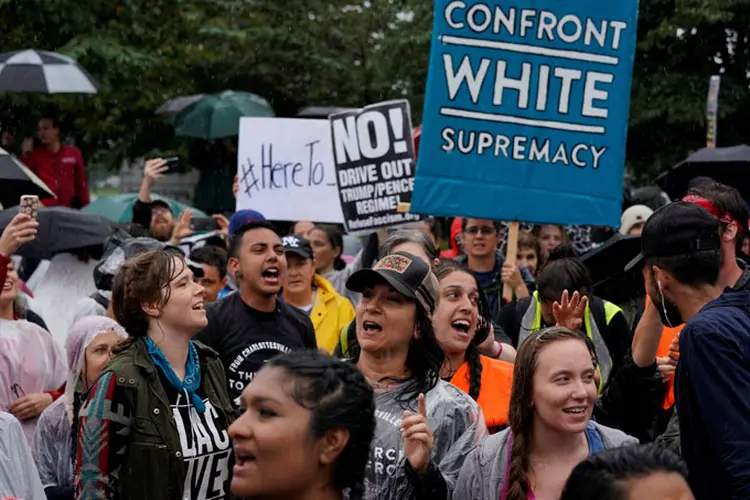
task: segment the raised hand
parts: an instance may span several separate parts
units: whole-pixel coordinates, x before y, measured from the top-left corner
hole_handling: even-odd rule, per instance
[[[433,448],[434,440],[433,431],[429,426],[427,420],[427,410],[424,393],[418,396],[418,412],[405,411],[400,426],[404,439],[404,455],[416,473],[422,473],[427,470],[430,460]]]
[[[217,223],[219,227],[219,231],[227,237],[229,237],[229,221],[224,215],[220,214],[215,214],[211,216]]]
[[[23,213],[18,213],[10,222],[6,227],[0,236],[0,254],[9,257],[15,253],[22,244],[32,241],[36,237],[39,224],[27,214]]]
[[[588,301],[587,297],[581,295],[576,290],[570,298],[567,289],[562,293],[561,301],[553,303],[553,312],[557,326],[564,327],[573,330],[581,328],[583,321],[583,317]]]
[[[187,210],[179,215],[174,227],[170,241],[171,244],[178,246],[182,239],[192,235],[196,232],[190,228],[192,217],[192,210]]]
[[[153,187],[157,180],[163,177],[168,169],[168,166],[166,160],[161,158],[156,158],[146,161],[144,169],[144,177],[143,182],[148,185],[149,189]]]

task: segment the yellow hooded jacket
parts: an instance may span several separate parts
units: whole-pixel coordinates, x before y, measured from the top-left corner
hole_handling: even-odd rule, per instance
[[[341,329],[349,324],[355,318],[355,312],[352,304],[347,298],[337,293],[329,281],[315,273],[314,278],[314,285],[317,289],[316,299],[310,317],[314,327],[317,342],[319,347],[325,349],[329,354],[333,352],[339,340],[339,334]]]

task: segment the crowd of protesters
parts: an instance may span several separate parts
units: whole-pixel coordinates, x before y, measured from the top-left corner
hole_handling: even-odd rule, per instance
[[[229,217],[214,215],[219,230],[195,245],[189,212],[178,214],[151,195],[167,164],[159,159],[147,162],[132,222],[112,235],[89,270],[93,294],[79,297],[65,316],[37,303],[16,270],[18,247],[35,239],[40,224],[23,213],[16,216],[0,236],[0,457],[0,496],[22,499],[221,499],[225,498],[368,499],[750,499],[750,401],[745,396],[750,388],[750,277],[741,252],[748,233],[748,208],[735,189],[712,182],[696,183],[681,201],[625,208],[619,233],[640,236],[641,253],[623,270],[642,280],[634,312],[600,296],[582,256],[597,245],[597,227],[523,226],[515,259],[506,259],[507,223],[471,218],[449,220],[449,241],[442,241],[442,222],[433,219],[365,237],[360,251],[345,261],[342,231],[337,226],[298,220],[283,234],[257,211],[242,210]],[[505,285],[513,292],[510,302],[502,297]]]

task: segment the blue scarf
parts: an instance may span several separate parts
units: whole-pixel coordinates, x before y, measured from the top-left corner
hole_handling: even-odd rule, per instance
[[[200,364],[196,347],[190,341],[188,357],[185,369],[185,377],[183,382],[178,378],[168,361],[162,352],[150,338],[146,338],[145,341],[149,355],[154,364],[160,369],[172,387],[179,392],[186,391],[190,397],[193,405],[198,413],[203,413],[205,410],[205,404],[196,393],[201,383],[201,379]]]

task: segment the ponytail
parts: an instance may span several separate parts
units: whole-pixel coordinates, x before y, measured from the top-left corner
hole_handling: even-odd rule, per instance
[[[477,345],[473,342],[470,342],[465,353],[465,359],[468,364],[468,371],[469,389],[468,394],[476,401],[480,393],[481,385],[482,366]]]
[[[527,500],[530,489],[528,478],[526,472],[529,467],[529,444],[526,437],[522,434],[511,434],[512,443],[511,452],[511,459],[508,470],[508,488],[505,500]]]

